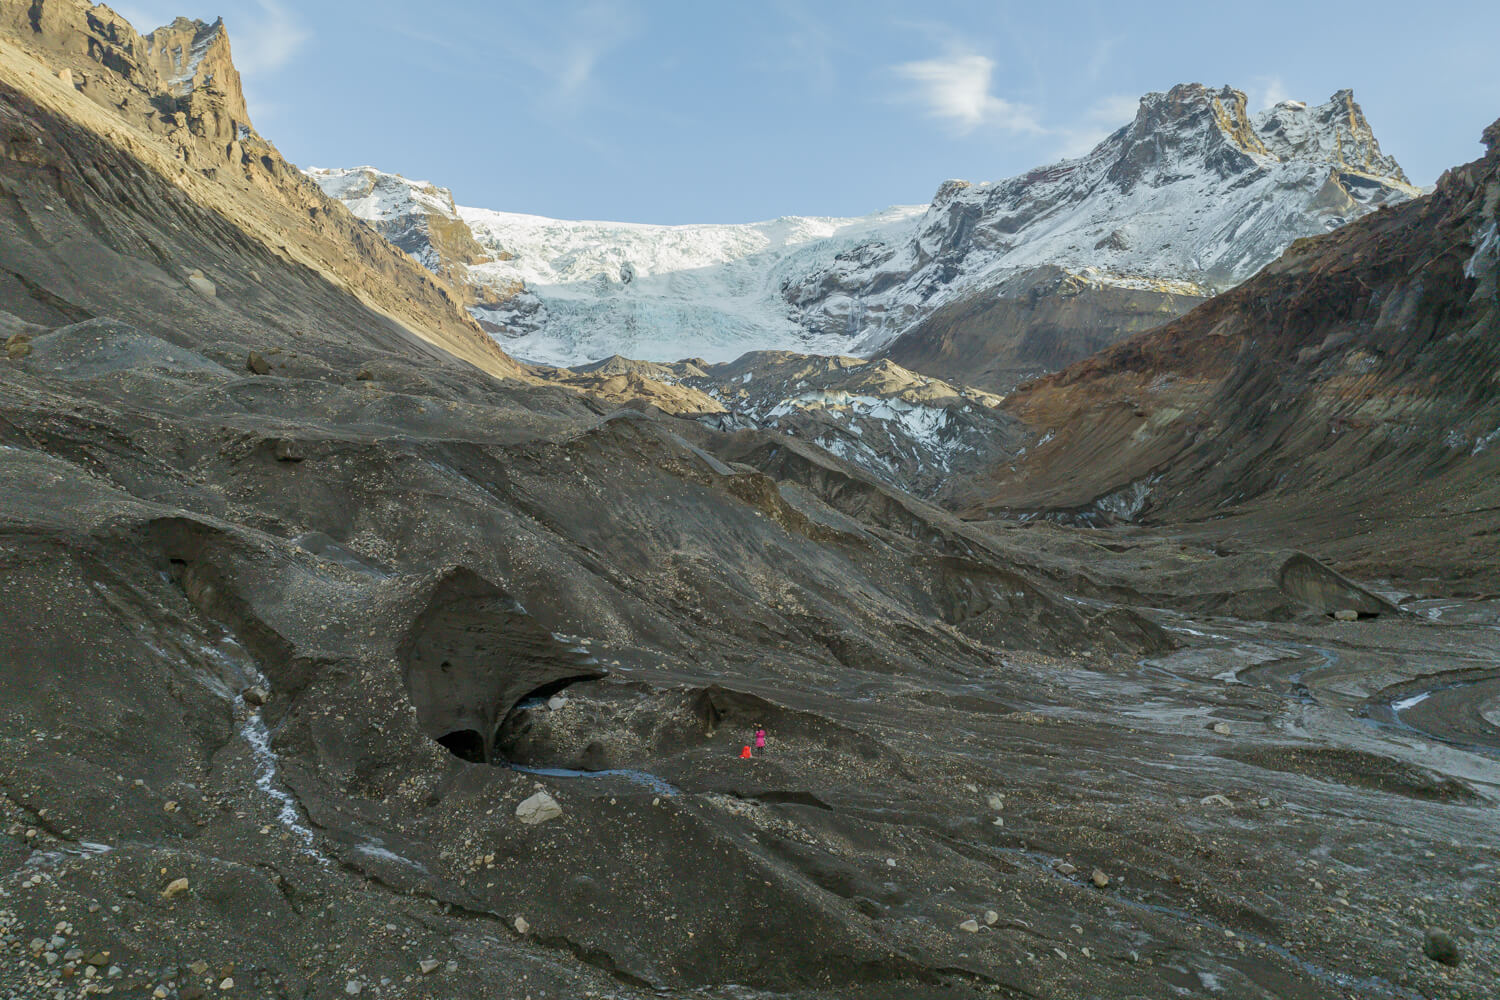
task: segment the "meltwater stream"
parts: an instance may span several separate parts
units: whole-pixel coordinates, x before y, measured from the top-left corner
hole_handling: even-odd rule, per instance
[[[553,767],[538,767],[508,762],[503,765],[517,772],[546,777],[571,779],[576,778],[598,778],[617,777],[642,786],[660,795],[669,797],[680,794],[680,790],[660,777],[647,772],[631,769],[609,769],[594,771]]]

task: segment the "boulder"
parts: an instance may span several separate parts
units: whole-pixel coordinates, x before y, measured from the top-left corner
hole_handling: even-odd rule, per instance
[[[1428,927],[1424,933],[1422,949],[1425,955],[1433,961],[1450,966],[1458,966],[1462,960],[1462,948],[1457,938],[1447,931],[1436,927]]]
[[[516,815],[521,822],[528,825],[536,825],[560,817],[563,813],[562,808],[551,795],[544,791],[539,791],[522,802],[517,806]]]
[[[216,298],[216,286],[214,282],[206,277],[201,271],[194,270],[186,277],[186,282],[191,289],[204,298],[209,299]]]

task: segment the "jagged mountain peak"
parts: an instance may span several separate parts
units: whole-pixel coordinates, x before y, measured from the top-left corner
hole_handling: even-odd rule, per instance
[[[249,116],[238,71],[234,66],[228,32],[221,17],[210,22],[178,16],[174,21],[143,36],[147,58],[154,68],[163,87],[176,98],[183,99],[209,87],[221,95],[225,112],[233,121],[249,126]]]

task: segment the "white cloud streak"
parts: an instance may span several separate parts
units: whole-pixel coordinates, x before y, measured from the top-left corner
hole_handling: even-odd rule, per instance
[[[1072,125],[1055,130],[1063,139],[1057,154],[1064,158],[1074,158],[1088,153],[1101,141],[1121,126],[1133,120],[1139,105],[1139,97],[1121,94],[1107,96],[1097,101]]]
[[[1034,111],[1026,105],[1012,102],[990,93],[995,62],[987,57],[957,49],[944,57],[902,64],[895,68],[896,73],[915,84],[915,97],[926,105],[930,116],[946,121],[960,134],[967,134],[982,126],[1014,132],[1038,133],[1045,131],[1036,119]]]
[[[595,78],[597,68],[604,57],[636,36],[639,30],[638,19],[631,8],[609,3],[593,2],[583,8],[573,21],[564,41],[549,53],[533,53],[532,63],[538,71],[551,76],[551,85],[548,102],[575,112],[590,90]]]
[[[1247,96],[1248,111],[1255,112],[1265,110],[1289,98],[1290,94],[1280,76],[1258,77]]]
[[[257,0],[258,13],[248,12],[241,18],[226,20],[237,69],[247,77],[278,71],[288,64],[312,37],[311,32],[296,13],[276,0]]]

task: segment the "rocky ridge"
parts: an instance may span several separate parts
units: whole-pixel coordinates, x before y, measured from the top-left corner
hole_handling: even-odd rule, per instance
[[[1486,157],[1446,172],[1431,195],[1374,213],[1327,236],[1298,241],[1258,276],[1174,321],[1028,386],[1007,399],[1006,407],[1029,424],[1036,443],[1029,453],[975,483],[966,495],[976,508],[1018,515],[1184,521],[1238,517],[1250,534],[1340,535],[1348,558],[1364,572],[1414,579],[1466,550],[1477,556],[1492,549],[1500,432],[1495,373],[1500,366],[1500,302],[1497,298],[1497,206],[1500,202],[1500,128],[1490,126]],[[1495,588],[1494,560],[1480,558],[1467,570],[1479,589]],[[1417,535],[1406,528],[1415,518],[1427,527]]]
[[[480,280],[471,269],[492,262],[490,252],[481,247],[461,217],[449,190],[363,167],[350,170],[307,169],[306,173],[327,195],[340,201],[394,245],[410,255],[429,270],[447,279],[464,296],[464,304],[486,331],[494,335],[508,330],[489,318],[500,313],[514,326],[541,306],[526,290],[522,280],[491,282]]]
[[[3,0],[0,4],[0,84],[4,97],[3,161],[12,197],[6,214],[26,252],[12,251],[0,279],[40,289],[23,311],[25,320],[53,323],[103,314],[125,303],[151,313],[165,334],[190,314],[242,341],[278,328],[287,339],[309,333],[287,322],[279,300],[307,303],[304,313],[326,323],[328,312],[313,301],[352,291],[366,319],[398,339],[417,337],[499,375],[525,376],[463,310],[453,289],[378,237],[294,169],[249,124],[223,25],[182,20],[143,37],[108,7],[77,0]],[[77,233],[103,227],[108,234],[104,258],[60,251]],[[204,221],[180,232],[160,228],[185,200]]]
[[[1143,98],[1135,119],[1082,157],[993,184],[950,182],[940,189],[914,238],[906,246],[870,250],[787,293],[812,326],[849,324],[850,308],[877,317],[860,323],[866,349],[881,348],[902,365],[945,377],[967,372],[974,383],[1001,390],[1087,355],[1126,335],[1150,328],[1253,275],[1296,239],[1327,232],[1382,205],[1398,203],[1417,194],[1393,159],[1383,154],[1351,91],[1340,91],[1321,107],[1288,100],[1252,116],[1241,91],[1184,85]],[[873,297],[862,289],[888,289]]]

